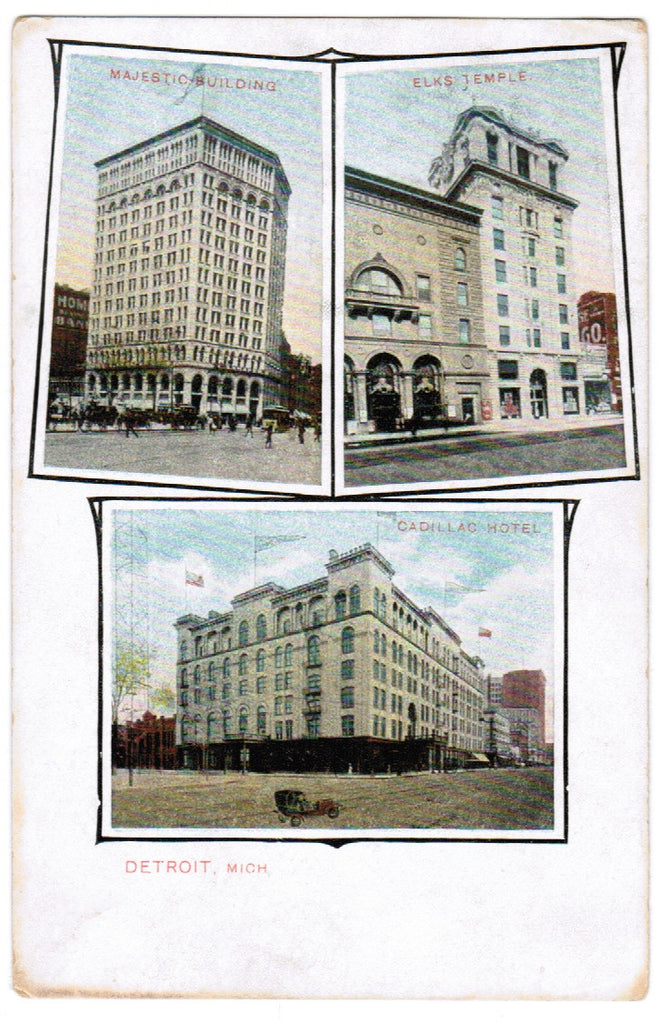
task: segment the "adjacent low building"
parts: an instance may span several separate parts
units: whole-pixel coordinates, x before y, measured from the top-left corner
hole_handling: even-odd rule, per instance
[[[342,554],[331,550],[323,575],[290,589],[270,581],[235,596],[228,611],[210,613],[206,618],[187,614],[178,619],[177,712],[176,738],[179,766],[235,769],[247,763],[256,770],[330,769],[340,771],[395,771],[410,768],[438,769],[466,763],[473,753],[483,753],[483,708],[486,702],[482,663],[463,649],[459,636],[433,608],[421,608],[393,583],[394,567],[369,543]]]
[[[480,211],[460,202],[449,202],[434,193],[347,167],[345,179],[345,357],[344,416],[346,433],[388,432],[410,423],[420,427],[455,421],[480,422],[487,410],[489,372],[484,335],[479,233]]]

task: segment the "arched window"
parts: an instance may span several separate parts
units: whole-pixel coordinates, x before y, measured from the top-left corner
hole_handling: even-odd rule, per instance
[[[248,624],[246,620],[244,620],[239,624],[238,637],[238,644],[242,646],[248,643],[249,633]]]
[[[222,666],[222,672],[223,678],[230,678],[230,660],[228,657],[224,659]]]
[[[215,679],[215,663],[210,663],[208,667],[208,683],[214,683]]]
[[[462,247],[458,247],[455,252],[454,267],[455,270],[462,271],[466,270],[466,252]]]
[[[220,724],[217,714],[211,713],[208,718],[207,728],[208,736],[208,741],[212,742],[220,739]]]
[[[201,676],[199,665],[194,668],[194,674],[193,676],[195,685],[199,685]]]
[[[342,654],[349,654],[354,652],[354,629],[351,627],[347,627],[343,629],[341,636],[341,650]]]
[[[373,647],[374,653],[379,653],[379,648],[380,644],[379,637],[379,631],[375,629],[373,639]]]
[[[356,288],[358,289],[385,295],[396,296],[402,295],[402,287],[400,282],[390,271],[377,267],[371,267],[361,272],[356,279]]]
[[[247,672],[248,659],[246,653],[240,656],[238,664],[238,672],[239,676],[244,676]]]
[[[260,705],[257,710],[257,731],[259,735],[265,735],[267,730],[266,717],[266,708],[262,705]]]
[[[282,667],[283,661],[283,650],[281,647],[277,647],[275,651],[275,667],[278,668]]]
[[[284,665],[289,668],[292,664],[293,656],[293,648],[291,644],[287,644],[285,649],[284,656]]]
[[[380,611],[380,596],[378,588],[375,588],[374,593],[373,602],[374,614],[379,617]]]
[[[257,618],[256,623],[256,637],[257,641],[262,641],[266,639],[267,631],[267,625],[266,618],[264,614],[260,614]]]
[[[386,619],[386,595],[382,593],[380,600],[380,618],[385,621]]]
[[[263,672],[265,668],[265,651],[261,649],[257,652],[256,661],[256,668],[258,672]]]
[[[359,586],[355,584],[350,588],[349,595],[349,609],[350,615],[358,614],[360,610],[360,591]]]
[[[242,735],[246,734],[248,730],[248,709],[244,706],[240,708],[239,713],[238,725],[239,733]]]
[[[226,709],[223,713],[223,725],[224,737],[227,738],[231,735],[232,722],[231,710]]]
[[[335,616],[336,619],[341,619],[345,617],[346,611],[346,605],[347,601],[345,591],[340,591],[334,596]]]
[[[309,666],[316,666],[320,664],[320,646],[319,639],[315,634],[314,636],[309,637],[307,643],[307,660]]]

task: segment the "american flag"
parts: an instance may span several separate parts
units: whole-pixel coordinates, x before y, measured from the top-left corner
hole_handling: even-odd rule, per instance
[[[198,575],[190,572],[186,570],[185,575],[185,583],[189,585],[204,588],[204,580],[202,575]]]
[[[291,542],[298,540],[305,539],[305,535],[278,535],[274,536],[255,536],[254,543],[255,552],[259,552],[270,548],[279,544]]]

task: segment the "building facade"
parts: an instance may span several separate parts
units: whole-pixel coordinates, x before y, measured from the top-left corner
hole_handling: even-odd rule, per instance
[[[585,396],[587,411],[592,413],[610,411],[617,413],[623,413],[617,318],[616,296],[612,293],[604,293],[591,291],[582,295],[578,301],[578,320],[581,345],[584,352],[590,353],[592,359],[603,365],[603,381],[585,381]]]
[[[482,711],[486,701],[480,661],[464,652],[459,637],[432,608],[422,609],[393,584],[394,568],[371,544],[340,554],[331,550],[324,575],[291,589],[267,582],[235,597],[228,612],[210,612],[207,618],[187,614],[177,620],[177,744],[181,766],[236,767],[236,756],[248,752],[252,765],[297,768],[313,759],[309,744],[322,753],[312,763],[348,770],[348,761],[371,771],[374,764],[409,767],[403,755],[407,749],[428,768],[464,763],[472,753],[483,751]]]
[[[583,358],[579,337],[572,249],[573,213],[578,203],[560,189],[568,154],[557,140],[543,139],[508,122],[493,108],[472,107],[460,114],[449,140],[431,166],[429,180],[449,201],[462,201],[480,209],[485,334],[491,383],[493,421],[519,420],[525,423],[543,419],[563,420],[585,414],[585,383],[605,380],[601,363]]]
[[[521,669],[505,673],[502,678],[502,707],[511,724],[513,730],[521,730],[527,737],[527,756],[534,760],[544,760],[546,738],[545,705],[546,678],[542,670]]]
[[[141,718],[133,722],[127,721],[113,726],[113,752],[112,763],[114,767],[124,768],[163,769],[172,769],[176,768],[175,721],[174,717],[156,716],[147,710]]]
[[[278,155],[202,115],[97,162],[96,241],[85,382],[85,401],[159,411],[187,405],[201,412],[260,419],[264,408],[280,401],[280,348],[284,291],[289,184]]]
[[[90,298],[88,291],[72,289],[65,285],[55,284],[49,379],[49,407],[57,403],[60,412],[74,409],[81,403],[84,392],[84,384]]]
[[[447,201],[429,192],[347,167],[345,178],[345,326],[344,421],[347,434],[392,431],[408,423],[420,427],[450,422],[479,422],[489,413],[489,370],[485,345],[480,258],[479,211],[459,202]]]

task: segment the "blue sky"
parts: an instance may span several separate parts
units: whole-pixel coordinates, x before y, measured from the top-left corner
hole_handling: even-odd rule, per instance
[[[459,113],[474,105],[491,106],[516,125],[539,136],[559,140],[569,154],[560,188],[580,203],[574,215],[574,261],[579,294],[588,289],[614,290],[612,267],[599,59],[593,56],[543,61],[532,55],[523,60],[504,61],[481,58],[475,63],[443,58],[387,66],[386,71],[374,63],[347,77],[345,112],[345,163],[363,170],[426,188],[430,165],[449,138]],[[473,73],[493,70],[508,73],[504,80],[491,85],[473,82]],[[416,88],[413,79],[428,79],[452,75],[452,84]],[[607,50],[601,59],[609,62]]]
[[[208,79],[274,82],[276,88],[262,90],[212,87],[191,89],[164,81],[164,72],[191,75],[201,62],[193,57],[154,60],[126,53],[120,57],[71,55],[64,90],[66,105],[56,273],[56,280],[77,288],[91,287],[95,219],[96,161],[204,113],[211,118],[278,154],[292,188],[289,209],[286,292],[283,326],[294,351],[305,351],[319,361],[321,346],[322,284],[322,209],[321,90],[318,70],[263,62],[230,63],[203,57]],[[160,82],[110,78],[110,69],[163,76]]]
[[[207,616],[209,611],[229,611],[231,597],[269,579],[286,587],[323,576],[330,547],[342,552],[368,542],[376,546],[396,570],[394,582],[421,607],[433,606],[461,636],[465,651],[481,656],[492,673],[521,668],[540,668],[553,680],[554,612],[553,518],[550,509],[522,511],[469,508],[441,511],[413,506],[379,517],[375,509],[322,508],[251,509],[237,503],[231,506],[159,507],[146,509],[127,506],[113,510],[111,523],[118,525],[124,537],[133,529],[136,572],[132,580],[133,595],[148,626],[152,671],[156,685],[173,685],[175,678],[175,619],[186,612]],[[254,573],[254,537],[283,535],[303,538],[260,551]],[[132,582],[122,567],[107,577],[109,587],[118,584],[120,603],[125,601]],[[524,522],[533,533],[500,533],[500,525]],[[185,584],[185,569],[204,577],[203,589]],[[479,626],[492,630],[491,639],[478,639]],[[448,580],[473,590],[445,590]]]

